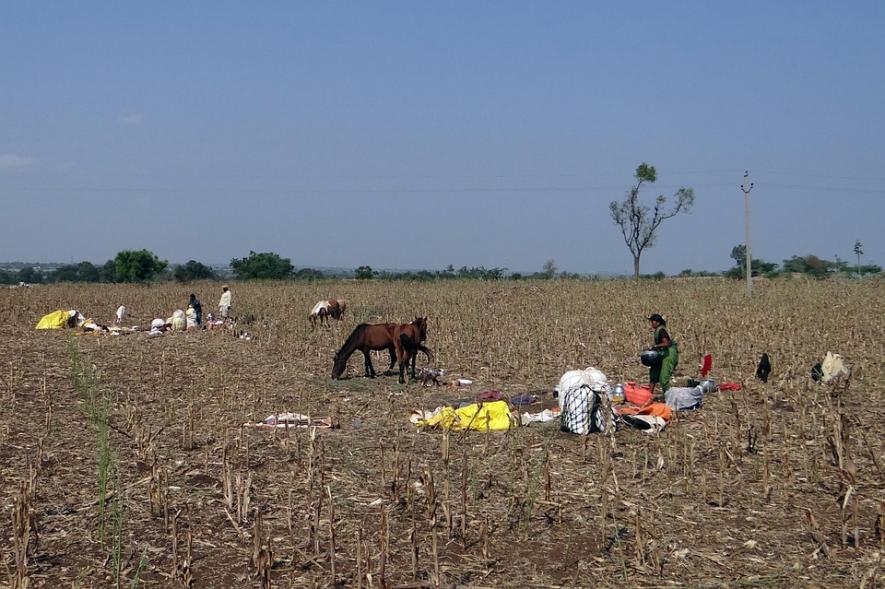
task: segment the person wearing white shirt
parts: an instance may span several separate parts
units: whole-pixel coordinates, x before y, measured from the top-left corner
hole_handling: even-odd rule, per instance
[[[231,302],[232,298],[231,293],[228,286],[224,285],[222,288],[223,292],[220,299],[219,304],[219,313],[223,319],[227,319],[230,314]]]

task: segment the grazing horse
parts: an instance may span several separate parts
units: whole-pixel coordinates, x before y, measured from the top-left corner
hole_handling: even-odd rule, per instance
[[[358,350],[364,353],[365,376],[373,379],[376,374],[371,362],[370,350],[388,350],[390,357],[390,362],[388,370],[392,369],[396,362],[396,345],[394,339],[394,332],[399,325],[391,323],[381,324],[360,324],[355,328],[335,355],[331,377],[336,380],[343,374],[349,357]],[[414,345],[416,350],[422,351],[430,358],[432,353],[418,341]],[[424,334],[426,337],[426,322],[425,324]],[[412,356],[414,362],[416,354]]]
[[[432,362],[432,353],[420,343],[426,339],[427,331],[427,317],[417,317],[412,323],[399,325],[394,328],[393,337],[397,359],[399,363],[399,383],[403,385],[405,368],[411,362],[410,376],[412,381],[416,379],[415,365],[418,351],[423,351],[427,357],[429,362]]]
[[[340,321],[348,305],[342,300],[329,299],[317,302],[312,309],[309,315],[309,320],[315,326],[318,320],[321,324],[325,324],[329,316]]]

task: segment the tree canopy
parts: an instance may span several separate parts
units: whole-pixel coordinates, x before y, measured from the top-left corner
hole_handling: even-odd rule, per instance
[[[173,271],[173,278],[179,282],[187,282],[197,280],[211,280],[217,278],[215,272],[209,267],[201,263],[194,260],[190,260],[183,265],[176,265]]]
[[[356,279],[362,280],[366,280],[374,278],[377,272],[372,269],[371,266],[365,265],[359,267],[354,270],[354,275]]]
[[[115,277],[117,282],[143,282],[150,281],[167,267],[168,262],[160,259],[151,251],[144,249],[140,250],[125,250],[118,252],[114,260]]]
[[[638,166],[634,175],[636,182],[621,202],[613,201],[609,205],[612,219],[621,230],[625,242],[634,259],[634,277],[638,279],[640,275],[640,259],[644,250],[654,245],[659,227],[663,221],[673,217],[682,212],[689,212],[694,202],[694,189],[685,187],[679,188],[673,196],[675,202],[671,208],[667,209],[667,197],[661,194],[655,200],[653,207],[640,203],[639,196],[641,187],[646,183],[653,183],[657,180],[655,167],[643,162]]]
[[[270,252],[258,253],[250,251],[249,256],[239,259],[232,259],[230,264],[236,278],[243,280],[258,279],[286,279],[292,276],[294,268],[289,258],[283,258],[277,254]]]

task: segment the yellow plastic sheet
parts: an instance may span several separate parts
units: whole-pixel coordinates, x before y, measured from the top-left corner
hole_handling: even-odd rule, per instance
[[[64,310],[59,310],[43,316],[37,324],[35,329],[60,329],[65,327],[69,318],[69,312]]]
[[[495,401],[468,405],[456,410],[450,407],[445,407],[437,415],[425,420],[420,420],[416,423],[420,427],[437,427],[457,431],[468,429],[480,431],[497,431],[506,430],[513,426],[514,422],[508,404],[504,401]]]

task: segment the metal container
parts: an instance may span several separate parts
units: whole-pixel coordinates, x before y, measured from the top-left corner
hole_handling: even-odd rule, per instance
[[[712,379],[703,379],[699,385],[705,394],[709,394],[717,391],[718,385],[716,381]]]
[[[640,357],[641,362],[644,366],[651,367],[659,366],[662,364],[664,353],[657,350],[651,349],[641,352]]]
[[[616,384],[612,389],[610,394],[610,398],[613,403],[619,404],[624,402],[625,398],[625,389],[623,384]]]

